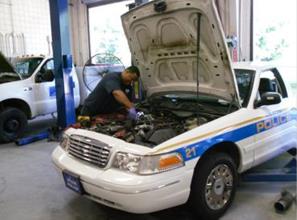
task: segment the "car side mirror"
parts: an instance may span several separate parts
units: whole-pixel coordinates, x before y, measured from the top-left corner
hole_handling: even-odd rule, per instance
[[[261,99],[260,101],[255,103],[255,107],[259,107],[263,105],[272,105],[277,104],[281,102],[282,98],[280,94],[276,92],[266,92],[261,95]]]

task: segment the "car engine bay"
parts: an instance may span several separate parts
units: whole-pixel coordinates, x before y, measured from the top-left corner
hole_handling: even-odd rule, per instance
[[[207,123],[224,115],[222,108],[228,109],[228,106],[217,103],[216,105],[212,104],[205,104],[199,103],[199,111],[197,115],[197,103],[190,100],[180,100],[173,98],[163,98],[165,97],[139,103],[135,106],[139,115],[138,120],[134,121],[127,118],[125,114],[118,113],[112,114],[99,115],[93,118],[90,122],[86,123],[81,122],[77,127],[104,134],[118,138],[130,143],[138,144],[149,147],[153,147],[167,140],[201,125]],[[197,117],[199,121],[198,124]]]

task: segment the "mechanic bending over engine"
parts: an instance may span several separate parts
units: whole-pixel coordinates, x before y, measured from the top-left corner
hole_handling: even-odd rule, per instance
[[[121,73],[114,73],[106,74],[86,99],[82,108],[81,113],[82,116],[89,116],[91,117],[100,114],[112,113],[116,112],[120,110],[124,107],[128,112],[128,118],[133,119],[133,120],[137,119],[137,113],[132,100],[133,89],[131,85],[133,81],[137,81],[140,74],[139,69],[135,66],[130,66]]]

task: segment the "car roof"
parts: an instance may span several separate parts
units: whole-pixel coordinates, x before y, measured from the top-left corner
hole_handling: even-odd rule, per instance
[[[252,70],[257,72],[261,72],[265,70],[275,68],[276,66],[268,62],[233,62],[232,65],[234,69],[241,69]]]

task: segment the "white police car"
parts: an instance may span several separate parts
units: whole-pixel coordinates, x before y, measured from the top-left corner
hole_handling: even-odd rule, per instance
[[[290,99],[285,85],[277,69],[273,67],[260,67],[250,63],[239,63],[231,66],[223,33],[213,1],[176,0],[152,1],[121,16],[135,64],[140,68],[144,88],[148,99],[136,107],[145,114],[136,122],[130,122],[118,116],[109,122],[106,117],[97,119],[97,123],[86,129],[69,128],[64,135],[64,139],[52,154],[53,162],[63,175],[66,186],[101,204],[134,213],[145,213],[157,211],[189,202],[193,212],[204,219],[220,217],[230,205],[234,197],[238,174],[250,168],[276,156],[292,148],[296,148],[296,122],[297,110]],[[201,31],[197,41],[197,30],[200,25]],[[198,55],[197,44],[200,37],[200,50]],[[199,65],[196,64],[199,54]]]

